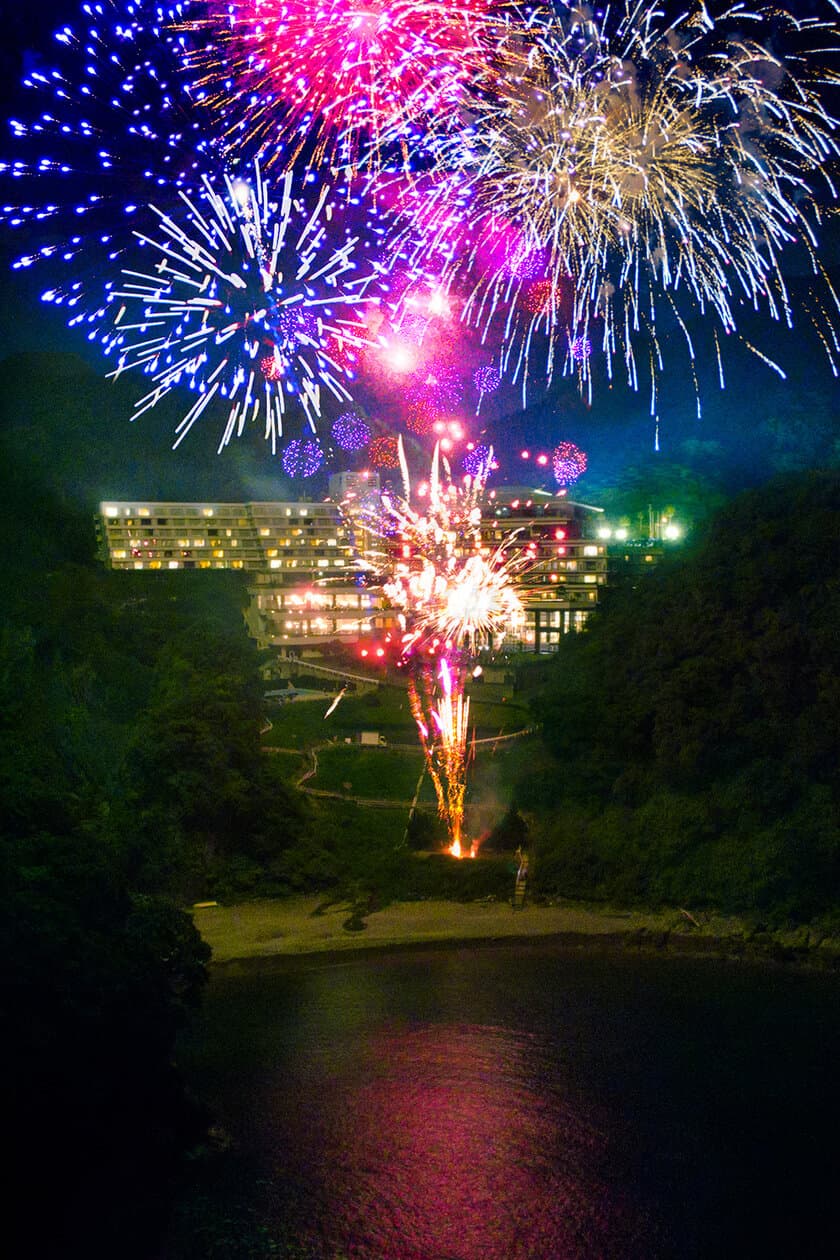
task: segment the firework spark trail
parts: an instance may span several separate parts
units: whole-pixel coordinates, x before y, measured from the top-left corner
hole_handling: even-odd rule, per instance
[[[262,413],[265,435],[274,453],[283,432],[288,397],[296,398],[313,433],[321,413],[321,387],[340,401],[351,401],[344,367],[331,356],[331,341],[338,337],[350,345],[363,346],[365,331],[356,310],[376,273],[372,263],[367,275],[356,276],[359,239],[348,234],[339,246],[326,241],[324,222],[334,213],[328,186],[322,186],[314,205],[306,199],[289,171],[273,191],[256,162],[249,180],[224,175],[221,191],[206,176],[198,198],[181,194],[181,214],[177,217],[157,210],[158,235],[136,234],[151,257],[143,271],[124,270],[122,286],[110,298],[118,306],[112,327],[102,336],[108,352],[119,356],[113,377],[135,368],[152,377],[153,389],[138,401],[135,417],[153,406],[176,385],[186,383],[199,394],[177,427],[177,447],[214,397],[227,399],[228,415],[219,450]]]
[[[451,856],[464,857],[463,831],[466,782],[468,726],[470,701],[463,693],[464,677],[460,671],[453,670],[445,657],[441,657],[436,668],[423,660],[409,675],[408,690],[410,707],[418,729],[427,769],[433,784],[438,802],[438,812],[446,826]]]
[[[375,508],[347,508],[362,517],[360,533],[373,538],[362,559],[367,569],[382,576],[384,593],[400,614],[402,661],[408,673],[410,704],[453,854],[461,857],[467,763],[469,701],[465,694],[466,679],[481,646],[498,646],[505,634],[521,625],[525,615],[514,585],[514,575],[532,561],[527,549],[513,549],[513,537],[494,550],[483,545],[481,537],[481,505],[493,457],[492,448],[477,473],[456,484],[437,446],[434,451],[425,508],[412,506],[410,477],[400,441],[399,456],[405,497],[384,493]]]
[[[185,62],[198,94],[221,115],[224,133],[235,142],[257,147],[268,164],[278,145],[290,147],[314,168],[325,163],[337,166],[355,165],[360,159],[374,166],[379,164],[386,135],[390,146],[413,146],[421,134],[424,119],[451,116],[467,81],[486,69],[498,22],[498,0],[211,0],[207,14],[184,24],[200,36]]]
[[[663,358],[659,324],[675,321],[693,363],[695,350],[684,319],[687,311],[713,316],[721,330],[733,332],[741,306],[793,325],[794,305],[780,267],[781,255],[795,245],[804,250],[818,278],[816,184],[834,200],[831,164],[840,153],[836,122],[820,101],[819,90],[840,83],[837,72],[817,66],[820,39],[837,40],[833,23],[733,8],[714,18],[697,6],[670,26],[659,12],[629,0],[622,17],[583,22],[580,11],[536,10],[525,28],[506,37],[507,80],[474,87],[467,123],[430,140],[436,164],[432,179],[404,189],[405,240],[415,233],[415,259],[439,259],[446,283],[464,295],[463,317],[487,338],[502,337],[501,368],[527,393],[528,379],[538,368],[550,381],[555,372],[577,375],[582,391],[592,394],[592,357],[580,347],[596,350],[611,379],[618,366],[636,389],[650,362],[652,390]],[[522,269],[515,260],[541,258],[546,293],[534,304],[533,267]],[[766,46],[743,31],[773,27]],[[827,302],[836,320],[837,301],[828,289]]]

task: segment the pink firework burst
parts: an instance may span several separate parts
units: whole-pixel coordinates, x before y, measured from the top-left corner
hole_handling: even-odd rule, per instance
[[[447,411],[456,407],[461,402],[464,392],[463,382],[457,369],[449,365],[436,365],[431,368],[424,382],[424,389],[426,396],[440,411]]]
[[[353,164],[362,153],[375,158],[386,139],[406,137],[419,120],[451,114],[461,97],[463,85],[487,67],[499,0],[210,0],[207,16],[185,24],[203,36],[187,60],[195,83],[225,118],[229,130],[258,143],[280,159],[283,144],[311,153],[313,167],[326,157]]]
[[[370,462],[375,467],[383,469],[394,469],[399,467],[399,451],[397,438],[389,435],[384,435],[374,439],[370,444],[369,451]]]
[[[419,398],[411,402],[405,414],[405,424],[407,429],[419,436],[424,436],[431,432],[433,426],[439,415],[437,408],[427,399]]]
[[[552,279],[541,279],[530,285],[526,291],[523,304],[525,308],[530,314],[537,315],[546,314],[552,307],[557,308],[560,296]]]
[[[568,486],[574,484],[586,470],[588,462],[586,454],[572,442],[561,442],[554,450],[552,456],[553,471],[555,479],[560,486]]]

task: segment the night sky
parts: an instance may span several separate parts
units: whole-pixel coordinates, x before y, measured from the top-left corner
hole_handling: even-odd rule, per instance
[[[726,391],[719,390],[717,364],[707,351],[698,356],[697,369],[703,413],[699,419],[681,334],[664,329],[665,369],[659,383],[660,458],[690,463],[688,452],[700,450],[708,466],[713,463],[730,489],[756,482],[776,470],[764,447],[768,421],[791,415],[807,427],[811,415],[836,426],[840,390],[814,335],[807,336],[807,317],[799,313],[794,331],[745,310],[739,317],[739,332],[778,361],[788,374],[784,382],[732,336],[724,341]],[[579,396],[574,381],[560,380],[547,396],[536,393],[523,413],[510,390],[504,404],[486,407],[483,438],[501,451],[500,481],[525,482],[533,466],[519,460],[519,449],[548,450],[560,440],[574,441],[588,452],[590,468],[584,483],[594,489],[618,475],[624,467],[649,460],[654,452],[654,430],[646,387],[635,393],[626,385],[620,368],[613,384],[597,379],[591,408]],[[220,421],[209,417],[202,433],[193,433],[176,453],[169,452],[174,410],[158,417],[149,414],[118,433],[117,445],[138,467],[149,466],[149,494],[205,486],[206,497],[217,495],[230,483],[232,470],[245,471],[250,490],[273,497],[290,488],[255,428],[217,457],[215,450]],[[71,353],[82,357],[92,371],[104,379],[105,362],[65,325],[60,313],[38,301],[45,271],[32,279],[10,274],[8,263],[20,247],[15,232],[4,231],[0,256],[0,355]],[[20,98],[14,84],[43,49],[49,56],[52,29],[78,12],[76,0],[49,0],[38,6],[5,6],[0,111],[8,119]],[[820,255],[837,283],[840,278],[840,236],[835,221],[826,226]],[[30,358],[0,365],[25,383],[30,372],[33,390],[40,388],[38,365]],[[63,418],[64,441],[84,452],[86,436]],[[4,123],[0,131],[0,156],[17,156]],[[799,283],[799,261],[791,256],[786,267],[793,290]],[[293,491],[299,495],[316,488],[313,482],[297,482]],[[143,488],[113,484],[114,496]],[[166,468],[166,488],[153,483],[161,468]],[[707,347],[701,320],[691,329]],[[136,396],[145,391],[140,377],[135,377]]]

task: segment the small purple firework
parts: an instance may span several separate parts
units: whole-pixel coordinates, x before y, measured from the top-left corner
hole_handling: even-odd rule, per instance
[[[579,335],[570,340],[570,352],[573,360],[578,363],[584,362],[589,358],[592,348],[590,339],[584,335]]]
[[[484,445],[479,444],[467,451],[461,462],[462,472],[471,477],[486,476],[491,466],[492,454],[491,449]]]
[[[333,424],[331,430],[333,439],[340,448],[347,451],[358,451],[367,446],[371,438],[371,430],[368,424],[359,416],[352,412],[347,412],[338,417]]]
[[[572,442],[560,442],[553,452],[552,460],[555,479],[560,486],[568,486],[574,484],[586,470],[588,461],[585,453]]]
[[[478,368],[473,375],[474,383],[479,395],[491,394],[497,391],[501,382],[501,377],[499,371],[492,365],[485,365]]]
[[[288,477],[295,478],[306,478],[316,474],[323,461],[324,455],[320,445],[317,440],[309,439],[295,439],[286,446],[282,459],[283,468]]]

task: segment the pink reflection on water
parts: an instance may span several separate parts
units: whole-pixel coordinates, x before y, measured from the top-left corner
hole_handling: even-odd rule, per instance
[[[317,1144],[319,1236],[326,1254],[376,1260],[572,1260],[606,1255],[643,1257],[647,1252],[649,1222],[600,1175],[607,1140],[582,1109],[546,1090],[539,1071],[539,1049],[531,1038],[501,1028],[473,1026],[412,1030],[375,1036],[370,1042],[363,1073],[338,1102],[325,1081],[324,1107],[310,1133]]]

